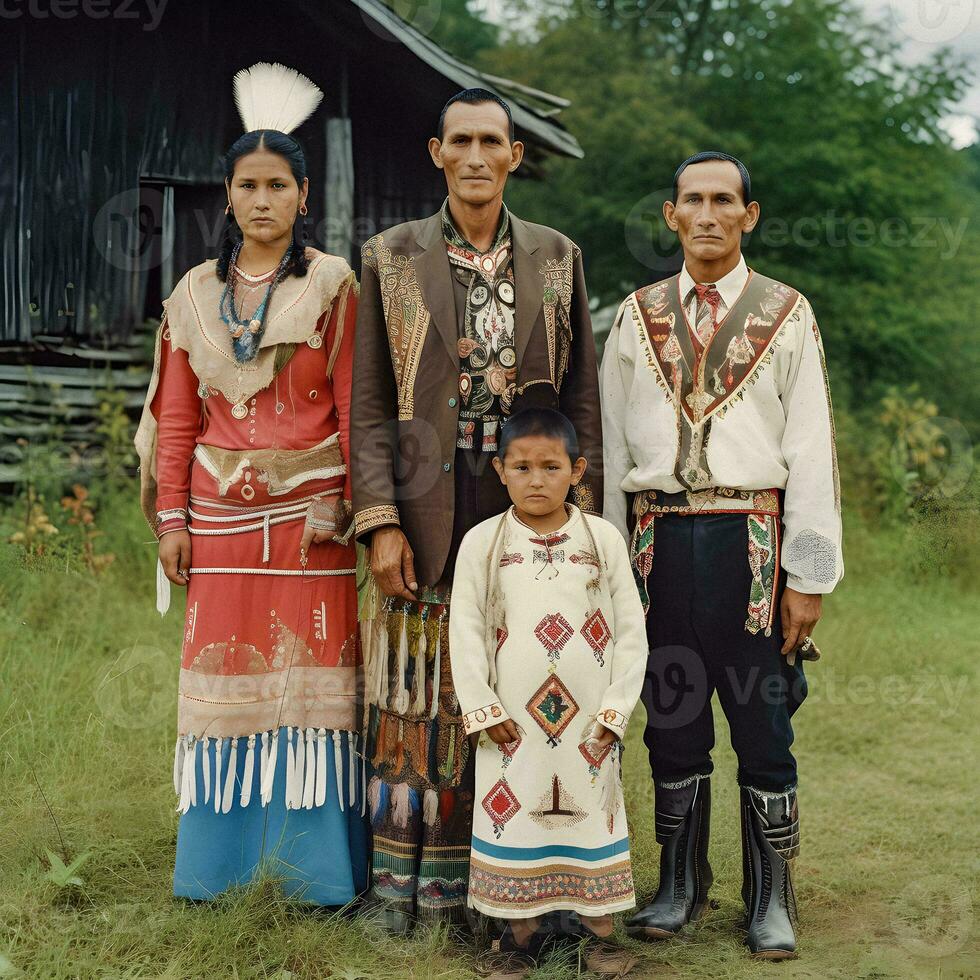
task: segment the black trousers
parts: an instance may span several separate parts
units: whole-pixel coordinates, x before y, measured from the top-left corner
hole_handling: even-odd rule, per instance
[[[793,740],[792,716],[807,694],[801,661],[790,667],[780,652],[783,641],[779,608],[784,578],[778,569],[774,599],[775,611],[770,637],[761,631],[752,636],[745,628],[752,573],[748,563],[748,522],[745,514],[703,514],[695,516],[667,515],[655,520],[653,562],[648,591],[651,602],[646,622],[650,651],[642,698],[649,718],[644,738],[656,784],[673,783],[713,771],[710,754],[715,741],[711,701],[716,691],[729,725],[732,745],[738,758],[739,784],[775,793],[796,786],[798,769],[791,748]]]

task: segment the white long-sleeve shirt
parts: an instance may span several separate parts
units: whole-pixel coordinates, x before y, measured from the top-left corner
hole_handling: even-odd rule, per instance
[[[789,587],[805,593],[830,593],[843,574],[839,485],[831,401],[822,343],[810,303],[796,291],[750,271],[743,261],[715,284],[721,297],[716,333],[703,355],[704,365],[698,372],[687,324],[695,322],[696,298],[686,265],[677,277],[633,292],[621,305],[607,342],[601,370],[605,477],[604,517],[627,533],[627,493],[648,490],[678,492],[694,489],[677,477],[687,472],[681,451],[703,438],[702,474],[712,486],[746,490],[785,489],[781,559]]]

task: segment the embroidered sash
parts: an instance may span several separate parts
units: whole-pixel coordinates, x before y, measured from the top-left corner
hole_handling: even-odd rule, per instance
[[[767,360],[785,320],[802,298],[795,289],[751,271],[745,287],[702,351],[694,342],[692,329],[682,303],[679,275],[636,291],[632,296],[651,345],[664,386],[671,392],[677,410],[678,450],[675,465],[675,477],[686,489],[702,490],[716,483],[705,458],[712,418],[740,396],[755,379],[758,367]]]
[[[752,575],[745,628],[752,636],[763,630],[766,636],[771,635],[778,578],[782,509],[780,491],[774,488],[759,490],[746,490],[711,486],[703,490],[672,493],[658,490],[648,490],[635,494],[632,503],[632,533],[630,543],[630,560],[645,614],[649,611],[651,603],[648,583],[653,566],[654,550],[654,531],[656,519],[667,515],[692,516],[707,514],[745,515],[748,534],[748,562]]]

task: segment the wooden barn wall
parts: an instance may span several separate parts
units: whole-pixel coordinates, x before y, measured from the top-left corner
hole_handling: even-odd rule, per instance
[[[0,210],[3,214],[0,294],[0,343],[55,336],[74,342],[101,344],[126,341],[144,315],[158,309],[160,285],[160,196],[165,186],[174,187],[178,222],[173,264],[176,279],[191,265],[215,253],[222,224],[221,154],[241,132],[230,89],[234,71],[258,61],[283,61],[313,78],[326,92],[322,107],[297,133],[307,151],[312,229],[323,220],[326,118],[348,114],[352,121],[355,220],[350,234],[354,251],[371,235],[395,223],[434,212],[445,195],[444,177],[432,166],[426,147],[442,105],[457,87],[394,40],[372,28],[370,20],[348,0],[299,0],[274,4],[259,0],[211,4],[188,0],[168,0],[154,29],[146,4],[133,3],[138,19],[77,17],[67,19],[28,17],[5,21],[0,51],[0,125],[10,138],[0,141]]]

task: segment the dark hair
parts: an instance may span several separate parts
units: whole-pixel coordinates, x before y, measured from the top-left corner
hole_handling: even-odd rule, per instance
[[[470,104],[480,104],[490,102],[497,104],[504,110],[508,118],[509,130],[509,139],[512,144],[515,138],[515,128],[511,109],[505,101],[489,90],[484,88],[471,88],[459,92],[446,103],[441,112],[438,123],[437,138],[441,141],[443,137],[445,117],[450,105],[459,102]]]
[[[503,461],[510,445],[515,439],[531,436],[541,436],[562,440],[570,458],[574,462],[580,455],[577,433],[571,421],[562,413],[549,408],[532,407],[518,412],[504,422],[498,444],[497,456]]]
[[[747,205],[751,200],[751,180],[749,172],[743,163],[735,157],[724,152],[710,150],[697,152],[681,163],[675,172],[673,179],[673,190],[672,201],[676,204],[678,197],[678,184],[680,175],[689,166],[694,164],[712,160],[718,160],[733,163],[739,171],[742,184],[743,204]]]
[[[287,161],[293,176],[300,188],[307,175],[305,156],[299,142],[291,135],[275,130],[261,129],[245,133],[235,141],[226,153],[223,161],[226,179],[230,182],[233,177],[235,165],[240,158],[259,149],[263,149],[281,156]],[[307,223],[305,216],[301,222],[294,222],[291,252],[285,271],[287,275],[306,276],[309,262],[306,255]],[[242,240],[242,234],[234,215],[229,213],[226,217],[225,227],[215,273],[222,282],[226,281],[232,254],[236,244]]]

